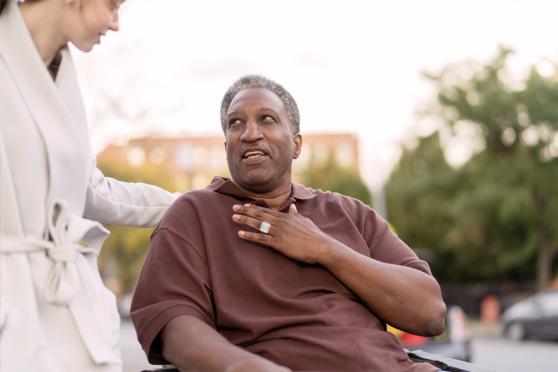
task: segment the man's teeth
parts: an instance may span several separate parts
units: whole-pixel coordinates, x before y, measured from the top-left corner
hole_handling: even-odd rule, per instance
[[[245,158],[249,158],[259,156],[261,156],[266,155],[263,152],[259,151],[249,151],[251,152],[247,152],[244,156]]]

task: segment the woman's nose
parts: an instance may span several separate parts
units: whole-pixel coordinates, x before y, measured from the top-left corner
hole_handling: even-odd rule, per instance
[[[119,18],[118,11],[116,11],[113,17],[113,19],[108,29],[115,32],[119,30]]]

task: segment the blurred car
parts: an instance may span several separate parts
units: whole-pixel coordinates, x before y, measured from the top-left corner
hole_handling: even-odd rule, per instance
[[[553,289],[540,292],[512,306],[505,311],[502,317],[503,325],[502,329],[505,337],[513,340],[534,339],[558,340],[558,289]]]
[[[468,321],[461,307],[454,305],[450,305],[447,310],[446,317],[446,326],[445,330],[440,336],[430,337],[419,336],[400,331],[392,327],[388,326],[388,330],[397,337],[404,348],[408,350],[421,350],[442,356],[467,362],[472,362],[471,341],[471,333]]]

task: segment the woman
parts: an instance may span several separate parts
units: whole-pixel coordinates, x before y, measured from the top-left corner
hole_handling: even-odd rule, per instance
[[[84,109],[68,43],[85,52],[90,51],[108,31],[117,31],[120,0],[0,0],[0,371],[78,371],[121,371],[121,361],[118,348],[119,319],[113,295],[103,285],[97,269],[97,253],[108,233],[99,222],[133,226],[149,226],[157,224],[164,211],[175,199],[174,195],[154,186],[124,183],[104,177],[96,167],[90,146]]]

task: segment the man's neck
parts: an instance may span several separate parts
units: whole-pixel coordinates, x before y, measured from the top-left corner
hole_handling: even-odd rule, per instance
[[[284,205],[291,195],[292,189],[292,182],[286,183],[280,187],[272,191],[263,193],[257,193],[246,189],[239,185],[232,179],[231,179],[236,185],[250,197],[255,200],[265,201],[266,203],[271,209],[278,210]]]
[[[55,8],[57,5],[49,1],[42,1],[34,3],[26,2],[20,4],[20,9],[25,23],[42,60],[47,67],[51,64],[61,47],[67,43],[59,29],[61,9]]]

